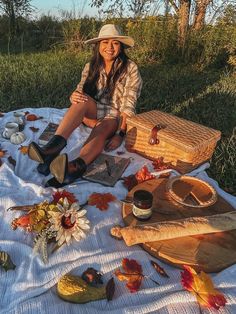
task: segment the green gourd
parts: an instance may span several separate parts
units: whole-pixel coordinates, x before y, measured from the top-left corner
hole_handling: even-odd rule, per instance
[[[101,299],[106,299],[106,287],[104,286],[98,287],[94,287],[87,284],[81,277],[77,276],[69,275],[67,274],[60,278],[60,279],[57,285],[57,292],[60,298],[67,301],[74,303],[85,303]]]

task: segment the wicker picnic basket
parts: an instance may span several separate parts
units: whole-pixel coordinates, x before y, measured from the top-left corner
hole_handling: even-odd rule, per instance
[[[127,133],[125,141],[125,146],[128,151],[137,153],[149,159],[154,160],[160,157],[163,157],[163,161],[171,164],[172,167],[183,174],[190,171],[211,158],[217,143],[221,136],[221,132],[204,126],[157,110],[146,112],[127,118]]]

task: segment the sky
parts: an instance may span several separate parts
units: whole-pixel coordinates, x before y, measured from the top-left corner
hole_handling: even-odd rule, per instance
[[[47,14],[59,17],[61,16],[61,11],[74,12],[75,12],[77,18],[78,17],[86,15],[93,16],[98,16],[98,10],[95,8],[91,8],[89,4],[91,0],[31,0],[30,2],[36,9],[35,15],[38,16],[45,14],[47,15]]]

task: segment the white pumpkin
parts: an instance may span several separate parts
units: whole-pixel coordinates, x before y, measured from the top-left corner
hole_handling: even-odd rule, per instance
[[[10,142],[13,144],[20,144],[24,142],[26,138],[25,134],[22,132],[15,132],[17,133],[13,133],[10,138]]]

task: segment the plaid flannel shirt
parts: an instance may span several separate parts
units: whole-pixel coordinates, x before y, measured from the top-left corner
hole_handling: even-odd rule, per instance
[[[114,117],[118,118],[120,115],[120,113],[125,113],[129,116],[135,115],[135,108],[137,100],[140,95],[142,86],[142,81],[137,65],[132,61],[128,59],[127,71],[120,77],[116,83],[115,89],[112,98],[106,97],[104,90],[106,86],[107,79],[107,75],[104,68],[101,70],[97,86],[98,92],[95,98],[97,105],[97,118],[100,119],[106,117]],[[89,63],[87,63],[82,71],[81,80],[77,87],[77,90],[81,91],[83,90],[83,86],[88,75],[89,69]]]

